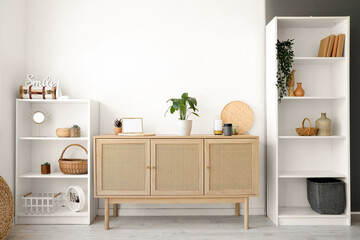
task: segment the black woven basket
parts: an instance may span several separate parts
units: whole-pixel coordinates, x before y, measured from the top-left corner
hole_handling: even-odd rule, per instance
[[[323,214],[341,214],[344,212],[346,203],[345,188],[345,183],[340,180],[332,178],[308,178],[307,181],[307,195],[309,203],[312,209],[318,213]]]

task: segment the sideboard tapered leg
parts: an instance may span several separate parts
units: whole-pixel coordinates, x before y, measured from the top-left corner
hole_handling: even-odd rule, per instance
[[[244,206],[245,213],[244,216],[244,225],[245,229],[249,229],[249,199],[250,198],[246,197],[244,203],[245,203]]]
[[[116,217],[118,216],[118,205],[117,204],[113,204],[113,216]]]
[[[235,216],[240,216],[240,203],[235,203]]]
[[[109,198],[105,198],[105,230],[109,230],[109,219],[110,209]]]

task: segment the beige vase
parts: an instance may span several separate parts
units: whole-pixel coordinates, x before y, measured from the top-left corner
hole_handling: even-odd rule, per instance
[[[328,117],[327,119],[326,113],[321,113],[321,117],[320,118],[316,120],[316,128],[318,128],[317,135],[318,136],[332,136],[332,122]]]

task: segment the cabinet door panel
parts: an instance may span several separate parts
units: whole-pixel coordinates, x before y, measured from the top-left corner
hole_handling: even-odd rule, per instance
[[[216,195],[227,194],[231,195],[252,194],[257,194],[258,190],[258,140],[241,140],[237,139],[231,140],[224,140],[221,139],[217,140],[206,140],[205,160],[206,168],[205,174],[206,192],[207,195]]]
[[[152,142],[152,160],[151,158],[152,170],[151,174],[152,176],[151,195],[203,195],[203,141],[200,139],[173,139],[169,140],[159,139],[153,139]]]
[[[141,139],[133,140],[131,139],[127,140],[117,139],[113,140],[107,139],[99,139],[96,143],[96,178],[97,194],[102,196],[107,195],[150,195],[150,145],[150,140]]]

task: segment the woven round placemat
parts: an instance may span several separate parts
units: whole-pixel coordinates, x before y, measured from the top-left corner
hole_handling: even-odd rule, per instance
[[[4,179],[0,176],[0,239],[6,239],[11,229],[13,223],[14,211],[14,201],[13,196],[9,187]]]
[[[221,118],[224,124],[225,123],[232,123],[232,125],[237,127],[237,130],[238,134],[243,134],[245,133],[252,127],[254,119],[254,115],[252,110],[249,105],[241,101],[233,101],[226,105],[223,109],[221,114]]]

